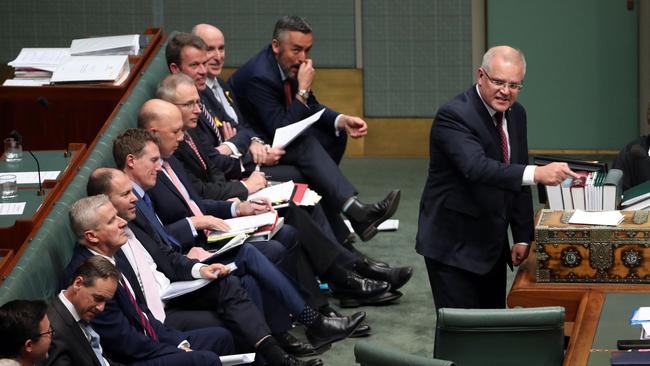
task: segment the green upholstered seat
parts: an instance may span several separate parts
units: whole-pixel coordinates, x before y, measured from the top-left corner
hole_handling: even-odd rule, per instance
[[[538,308],[489,309],[459,309],[445,308],[439,309],[436,328],[434,351],[434,357],[452,360],[459,366],[485,365],[550,366],[562,364],[564,352],[564,335],[563,331],[564,307],[540,307]]]
[[[453,362],[407,353],[399,350],[374,343],[365,341],[362,341],[355,344],[354,351],[356,362],[362,366],[454,366]]]

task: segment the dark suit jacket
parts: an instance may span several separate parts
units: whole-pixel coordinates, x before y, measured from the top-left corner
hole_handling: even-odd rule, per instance
[[[56,295],[49,305],[48,310],[48,317],[52,327],[55,331],[48,354],[48,358],[44,361],[43,365],[51,365],[55,366],[64,365],[92,365],[99,366],[101,365],[94,352],[88,340],[78,324],[72,315]],[[107,359],[112,366],[121,365]],[[104,341],[100,339],[103,347]]]
[[[100,336],[103,349],[111,359],[127,364],[138,361],[175,353],[184,352],[176,347],[187,337],[182,333],[166,326],[157,320],[147,307],[136,276],[126,258],[120,250],[114,255],[118,268],[130,283],[135,297],[139,305],[148,318],[160,341],[155,343],[149,336],[145,335],[135,308],[131,302],[128,294],[121,285],[118,285],[114,297],[106,303],[104,311],[95,316],[91,323],[93,328]],[[93,255],[89,250],[81,245],[76,244],[71,261],[64,271],[62,278],[62,283],[70,283],[74,271],[85,259]]]
[[[642,136],[631,142],[622,149],[620,151],[612,166],[623,171],[623,191],[642,183],[650,179],[650,159],[648,156],[648,150],[650,147],[650,136]]]
[[[184,246],[185,252],[195,245],[204,245],[207,239],[202,230],[198,230],[198,236],[194,238],[190,225],[185,218],[193,216],[192,211],[180,193],[171,181],[163,172],[159,172],[157,176],[157,184],[146,192],[150,196],[154,209],[158,216],[169,232],[172,235]],[[224,219],[231,218],[231,202],[219,201],[207,199],[202,199],[195,191],[190,183],[182,164],[173,156],[166,160],[168,160],[172,168],[187,191],[191,199],[194,200],[204,214],[213,216]]]
[[[185,132],[190,136],[197,146],[198,151],[206,165],[208,169],[204,169],[198,157],[186,141],[182,141],[174,155],[183,165],[188,176],[191,185],[202,198],[220,200],[224,200],[235,197],[244,200],[248,197],[248,190],[241,182],[227,180],[224,174],[213,162],[209,157],[209,151],[214,149],[203,144],[196,129],[192,129]]]
[[[510,164],[503,164],[500,140],[491,117],[474,86],[440,108],[431,129],[429,175],[421,198],[416,250],[422,255],[448,265],[483,274],[491,269],[507,247],[507,227],[511,226],[514,242],[531,242],[533,238],[533,213],[530,187],[522,185],[523,172],[528,162],[528,154],[525,109],[517,102],[506,113],[510,146]]]
[[[242,113],[247,122],[257,131],[264,134],[263,139],[268,142],[272,141],[276,129],[301,120],[322,109],[327,108],[322,117],[313,126],[334,136],[334,121],[338,115],[338,113],[318,103],[313,94],[309,97],[308,106],[294,100],[289,108],[285,108],[285,97],[283,83],[278,65],[270,45],[269,45],[238,69],[229,79],[229,85],[234,93]],[[297,82],[292,80],[292,94],[294,99],[297,91]]]

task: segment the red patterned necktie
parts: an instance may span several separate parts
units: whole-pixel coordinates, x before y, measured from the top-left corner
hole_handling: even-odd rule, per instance
[[[291,83],[289,79],[287,77],[284,82],[284,90],[286,107],[289,108],[292,102]]]
[[[134,307],[139,317],[140,322],[143,328],[149,337],[153,340],[157,342],[158,338],[151,324],[138,304],[133,294],[126,283],[127,282],[123,279],[121,284],[125,290],[129,297],[130,301]]]
[[[189,134],[185,133],[184,138],[186,142],[191,148],[198,158],[204,170],[207,170],[207,166],[205,162],[201,156],[196,145],[193,140]]]
[[[503,112],[497,112],[493,115],[496,121],[496,128],[500,136],[500,138],[502,153],[503,161],[505,164],[509,164],[509,159],[508,140],[505,132],[503,128],[503,116],[504,118]]]

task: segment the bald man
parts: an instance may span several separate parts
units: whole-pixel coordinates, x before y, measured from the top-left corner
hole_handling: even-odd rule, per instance
[[[529,255],[529,243],[533,240],[533,210],[530,186],[537,183],[557,185],[566,177],[575,175],[565,163],[553,163],[543,167],[528,166],[528,151],[526,131],[526,114],[524,108],[516,101],[523,84],[526,67],[523,52],[508,46],[498,46],[487,51],[476,73],[476,84],[440,108],[436,115],[430,136],[430,153],[429,174],[421,199],[416,251],[425,257],[435,307],[482,308],[505,308],[506,266],[518,265]],[[510,249],[507,232],[510,227],[515,244]]]

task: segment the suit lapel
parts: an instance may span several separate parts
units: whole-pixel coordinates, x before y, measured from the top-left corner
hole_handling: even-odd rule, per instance
[[[70,334],[77,339],[79,339],[81,347],[86,354],[86,359],[92,359],[95,365],[100,366],[99,359],[98,361],[86,336],[78,324],[65,306],[57,296],[53,300],[52,304],[53,306],[53,310],[57,312],[58,315],[69,330],[69,334]]]
[[[517,127],[517,122],[515,118],[511,108],[506,112],[508,135],[509,139],[510,151],[509,150],[510,156],[510,163],[517,163],[519,158],[518,153],[517,144],[519,140],[519,131]]]
[[[470,89],[469,94],[475,111],[482,121],[481,128],[481,133],[486,136],[490,136],[490,140],[485,140],[493,142],[487,147],[486,152],[491,158],[502,161],[500,142],[500,137],[495,127],[494,120],[485,106],[478,93],[475,86]]]

